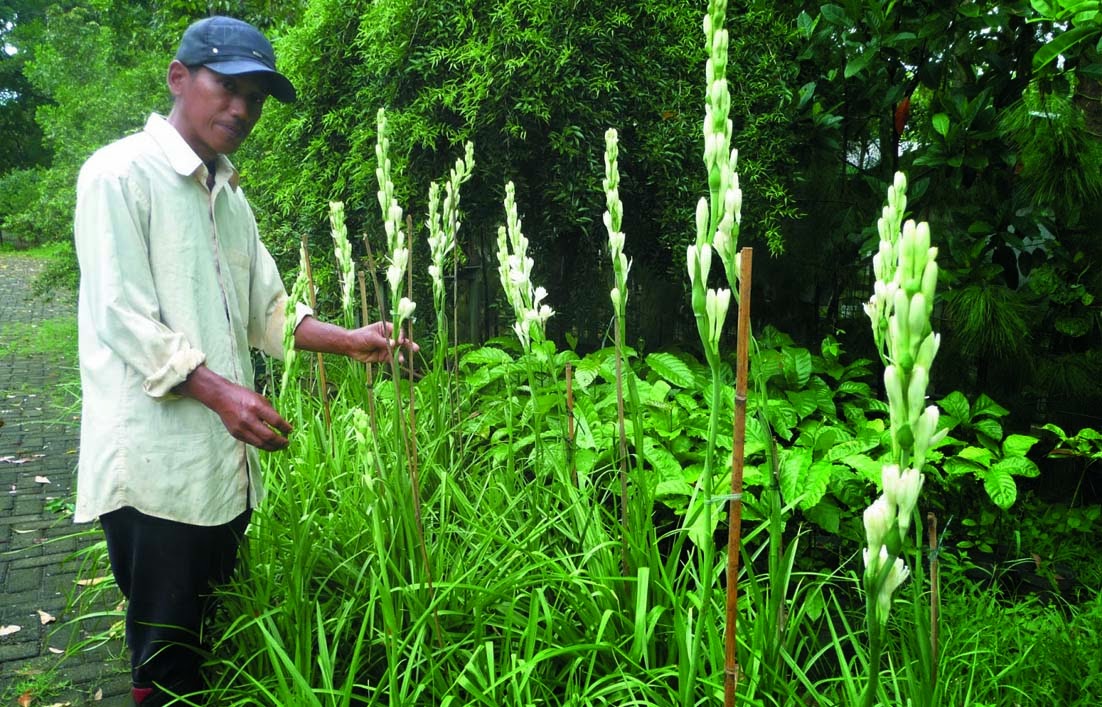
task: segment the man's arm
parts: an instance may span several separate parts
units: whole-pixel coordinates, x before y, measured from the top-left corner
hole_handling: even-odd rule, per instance
[[[186,380],[172,390],[177,394],[195,399],[219,415],[225,427],[235,439],[268,451],[278,451],[289,445],[286,437],[292,430],[291,425],[283,419],[266,398],[248,388],[235,384],[212,371],[203,364],[189,374]],[[390,359],[394,344],[390,336],[393,329],[391,325],[380,322],[356,329],[347,329],[307,316],[295,329],[296,349],[344,355],[363,362],[382,362]],[[397,346],[418,350],[418,346],[403,336]]]
[[[396,345],[393,339],[393,327],[391,323],[378,322],[356,329],[349,329],[323,322],[312,316],[306,316],[296,328],[294,333],[296,349],[325,353],[340,354],[362,362],[382,362],[390,360],[395,345],[415,351],[420,348],[405,336],[401,336]]]
[[[192,370],[185,381],[176,386],[173,390],[177,394],[195,399],[219,415],[225,427],[235,439],[268,451],[278,451],[289,445],[286,436],[292,429],[291,425],[283,419],[266,398],[251,389],[235,384],[202,365]]]

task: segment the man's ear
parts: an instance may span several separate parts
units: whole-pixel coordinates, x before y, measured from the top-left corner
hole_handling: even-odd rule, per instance
[[[190,78],[190,72],[189,68],[177,60],[173,60],[168,67],[167,78],[167,84],[172,95],[177,98],[183,93],[185,85]]]

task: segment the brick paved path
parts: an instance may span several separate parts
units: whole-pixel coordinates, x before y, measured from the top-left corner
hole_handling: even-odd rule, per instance
[[[68,515],[59,514],[58,506],[72,500],[80,413],[73,406],[77,379],[75,350],[57,354],[14,353],[0,358],[0,589],[0,670],[0,707],[20,704],[19,697],[33,681],[52,687],[43,695],[35,695],[32,707],[60,704],[117,706],[127,704],[129,682],[119,640],[63,657],[57,653],[109,628],[118,618],[111,616],[95,622],[67,623],[79,613],[95,610],[113,612],[119,599],[115,588],[78,589],[77,578],[95,575],[79,573],[81,560],[73,555],[103,539],[91,526],[75,526]],[[16,254],[0,253],[0,352],[12,339],[13,327],[26,332],[26,325],[51,320],[73,322],[76,308],[71,294],[48,301],[31,297],[31,282],[42,266],[41,261]],[[96,606],[68,607],[68,600],[78,592],[96,592]],[[45,625],[40,611],[57,618]]]

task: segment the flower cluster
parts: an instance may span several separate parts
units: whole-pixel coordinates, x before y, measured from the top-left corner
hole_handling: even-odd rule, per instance
[[[741,213],[742,194],[736,172],[738,152],[731,145],[733,126],[729,117],[731,102],[726,74],[729,39],[727,30],[723,27],[727,4],[726,0],[711,0],[703,25],[708,56],[706,63],[706,97],[703,129],[704,141],[704,160],[708,175],[710,195],[710,208],[706,207],[707,219],[702,222],[698,211],[697,225],[698,229],[697,243],[704,241],[712,244],[725,267],[728,283],[733,284],[737,276],[736,252]],[[710,234],[703,231],[709,226],[714,230]]]
[[[400,335],[402,324],[411,317],[416,306],[414,302],[401,296],[401,286],[408,267],[410,255],[402,225],[403,212],[394,195],[394,185],[391,178],[391,162],[388,155],[389,142],[386,136],[386,121],[385,110],[380,108],[377,115],[376,172],[379,188],[377,195],[382,214],[387,242],[388,258],[386,277],[389,288],[395,337]]]
[[[440,185],[436,182],[430,183],[428,221],[430,257],[431,262],[428,268],[433,287],[434,301],[438,314],[443,313],[445,300],[444,270],[448,255],[454,250],[458,231],[460,227],[459,215],[460,185],[469,179],[474,165],[473,154],[473,143],[467,142],[465,157],[457,159],[445,185],[442,212],[440,202]]]
[[[506,225],[499,228],[497,257],[499,262],[499,276],[507,298],[514,311],[516,318],[513,328],[525,351],[529,351],[533,340],[539,341],[544,338],[546,322],[555,313],[551,307],[542,303],[547,293],[543,287],[534,287],[531,281],[531,271],[534,261],[527,254],[528,239],[523,235],[515,201],[515,188],[511,180],[506,186],[504,205],[506,213]]]
[[[884,382],[889,404],[893,453],[904,464],[921,471],[928,449],[937,442],[938,408],[925,404],[930,367],[939,347],[940,335],[932,331],[930,322],[938,273],[936,261],[937,248],[930,246],[930,232],[927,224],[909,221],[901,225],[906,203],[906,181],[903,173],[897,173],[888,193],[888,204],[877,224],[880,235],[879,251],[872,257],[875,276],[874,294],[864,308],[871,321],[876,345],[885,364]]]
[[[939,346],[940,336],[932,331],[930,323],[937,278],[936,248],[930,246],[930,232],[927,223],[902,222],[906,206],[906,178],[898,172],[888,190],[888,202],[877,224],[880,237],[879,249],[872,259],[876,279],[873,296],[864,308],[871,321],[876,344],[885,367],[884,382],[890,411],[892,462],[881,468],[883,494],[863,513],[868,546],[864,551],[865,583],[870,599],[869,610],[881,627],[886,621],[893,593],[910,575],[901,553],[923,483],[922,470],[927,451],[946,433],[937,431],[939,413],[936,405],[925,406],[930,367]]]
[[[899,465],[889,464],[882,469],[883,494],[864,511],[864,522],[868,546],[862,551],[866,569],[866,588],[875,600],[876,616],[881,624],[886,622],[892,598],[897,588],[909,577],[909,570],[900,554],[902,542],[910,526],[911,520],[923,483],[923,477],[917,469],[911,468],[901,472]]]
[[[617,162],[618,154],[618,135],[616,129],[608,129],[605,135],[606,146],[605,155],[605,178],[603,184],[606,195],[606,210],[603,219],[608,235],[609,248],[614,272],[614,285],[610,293],[615,314],[619,319],[624,316],[628,294],[627,287],[627,278],[631,263],[623,251],[625,243],[625,235],[621,229],[623,210],[618,191],[619,175]]]
[[[305,302],[309,292],[309,280],[307,276],[307,255],[304,245],[300,244],[300,267],[291,291],[285,305],[283,335],[284,364],[280,390],[284,390],[289,382],[297,355],[294,336],[296,325],[298,306],[300,302]]]
[[[331,231],[341,288],[341,302],[346,324],[351,324],[354,320],[354,301],[353,297],[355,282],[355,276],[351,245],[348,239],[343,202],[337,201],[329,202]]]
[[[696,210],[696,241],[687,248],[687,267],[692,287],[692,304],[699,334],[709,362],[718,362],[719,344],[734,285],[738,278],[737,244],[741,219],[742,195],[736,170],[738,153],[731,145],[733,129],[729,116],[731,101],[726,74],[729,38],[724,26],[727,0],[711,0],[703,24],[707,51],[705,113],[703,128],[705,165],[708,175],[709,197],[701,197]],[[726,276],[727,288],[707,288],[713,252],[719,256]]]

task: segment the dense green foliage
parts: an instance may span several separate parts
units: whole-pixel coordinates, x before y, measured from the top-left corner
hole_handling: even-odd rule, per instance
[[[29,157],[1,178],[4,231],[24,240],[67,240],[76,170],[93,148],[139,127],[148,111],[168,108],[160,77],[182,27],[208,10],[244,15],[271,32],[284,69],[301,89],[296,106],[273,105],[237,161],[271,249],[290,274],[301,234],[311,238],[323,311],[336,312],[326,220],[330,199],[344,200],[361,267],[363,233],[378,258],[384,238],[375,203],[376,109],[386,107],[398,199],[422,235],[428,185],[473,141],[477,167],[464,189],[459,332],[472,344],[449,368],[439,351],[421,383],[366,386],[361,368],[337,371],[332,430],[303,389],[277,391],[300,429],[285,459],[269,459],[274,497],[253,530],[249,581],[235,590],[218,688],[231,696],[264,694],[281,704],[401,700],[441,703],[685,704],[714,696],[723,653],[701,620],[714,621],[721,601],[710,556],[697,549],[725,520],[698,493],[709,444],[729,453],[731,440],[712,436],[712,409],[731,417],[730,360],[707,371],[693,345],[684,271],[696,200],[708,191],[700,155],[703,63],[699,7],[673,0],[596,3],[377,0],[370,3],[161,2],[142,4],[86,0],[59,4],[1,31],[21,41],[18,67],[52,161]],[[1098,305],[1102,177],[1096,16],[1066,14],[1073,3],[748,2],[730,10],[732,119],[745,200],[740,244],[758,246],[754,305],[758,326],[746,468],[748,632],[740,638],[740,661],[752,677],[741,689],[767,703],[847,699],[867,657],[853,599],[863,518],[891,440],[862,304],[870,294],[868,259],[878,235],[869,225],[894,171],[908,171],[912,211],[932,225],[942,270],[935,328],[946,335],[931,397],[949,434],[932,453],[922,506],[947,520],[959,579],[983,569],[1003,591],[1023,564],[1046,596],[1080,600],[1068,571],[1098,586],[1097,562],[1077,543],[1099,527],[1094,406],[1102,395]],[[602,135],[618,129],[626,253],[633,261],[626,351],[637,403],[626,423],[630,440],[647,434],[632,458],[630,533],[617,525],[616,365],[605,345],[609,319],[600,179]],[[968,613],[1000,596],[961,591],[942,666],[941,704],[996,703],[1032,689],[1063,700],[1076,683],[1058,669],[1039,676],[1015,632],[1002,633],[1014,657],[975,643]],[[515,183],[538,274],[556,310],[548,342],[525,354],[493,335],[510,327],[495,278],[494,239],[505,182]],[[1084,646],[1098,645],[1089,621],[1044,612],[1041,637],[1072,627]],[[574,365],[576,437],[567,439],[563,366]],[[907,661],[883,678],[884,702],[909,679]],[[912,616],[892,619],[917,632],[924,584],[915,580]],[[420,436],[402,431],[415,389]],[[424,238],[416,236],[414,263],[423,279]],[[424,503],[410,472],[423,463]],[[377,404],[390,421],[366,417]]]
[[[601,344],[607,324],[596,290],[612,278],[601,258],[603,230],[599,220],[602,136],[609,126],[619,129],[624,152],[625,229],[639,243],[634,258],[638,297],[661,309],[681,299],[680,280],[699,180],[700,93],[689,89],[703,72],[698,7],[674,0],[598,3],[454,1],[427,5],[405,0],[388,0],[367,4],[314,0],[283,42],[281,60],[302,87],[302,105],[272,108],[255,135],[250,154],[263,156],[250,167],[254,198],[273,233],[310,233],[322,244],[328,199],[346,201],[352,233],[368,233],[379,248],[382,235],[374,200],[374,108],[388,109],[396,165],[404,176],[396,186],[399,199],[421,232],[428,182],[441,176],[467,140],[475,143],[479,162],[464,210],[469,289],[478,300],[477,317],[462,330],[471,338],[484,339],[500,326],[492,305],[494,239],[505,182],[514,181],[544,282],[560,315],[550,323],[556,335],[571,331],[586,349]],[[785,97],[776,88],[792,81],[795,50],[792,29],[764,3],[751,2],[738,16],[730,53],[741,74],[732,97],[747,184],[761,195],[748,206],[747,231],[777,251],[785,248],[781,222],[796,212],[790,201],[796,137],[788,128]],[[656,316],[635,322],[638,335],[659,345],[681,334]]]

